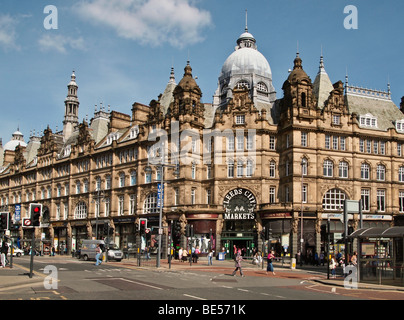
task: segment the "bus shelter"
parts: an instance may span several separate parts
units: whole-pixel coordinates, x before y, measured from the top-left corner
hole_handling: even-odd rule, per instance
[[[371,283],[385,285],[404,286],[404,261],[403,257],[404,239],[404,227],[397,226],[388,228],[374,228],[358,229],[348,237],[357,241],[358,282]]]

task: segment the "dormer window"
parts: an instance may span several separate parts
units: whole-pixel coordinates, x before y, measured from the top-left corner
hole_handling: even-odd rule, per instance
[[[71,145],[69,145],[65,147],[64,152],[64,156],[66,157],[70,156],[71,152]]]
[[[130,139],[132,139],[137,138],[139,131],[139,130],[138,126],[134,126],[136,127],[131,128],[130,133]]]
[[[395,127],[397,132],[399,132],[404,133],[404,118],[403,120],[399,120],[395,121]]]
[[[367,114],[365,115],[361,115],[359,118],[361,128],[362,127],[378,128],[377,127],[377,118],[371,114]]]
[[[113,144],[111,143],[115,140],[118,140],[119,136],[119,133],[117,132],[113,133],[112,133],[108,135],[107,140],[107,145]]]

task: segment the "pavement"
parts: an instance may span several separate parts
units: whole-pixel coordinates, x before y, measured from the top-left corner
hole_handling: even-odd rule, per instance
[[[245,261],[243,264],[243,271],[246,277],[252,276],[257,277],[294,278],[336,287],[345,287],[344,279],[341,275],[334,279],[327,279],[327,271],[326,266],[311,266],[307,265],[299,266],[292,270],[289,264],[282,264],[282,262],[274,262],[275,276],[270,273],[266,274],[266,264],[257,266]],[[212,265],[208,265],[207,260],[201,259],[197,263],[181,262],[174,259],[170,265],[167,260],[162,258],[159,269],[155,265],[155,260],[151,260],[148,266],[137,267],[137,261],[134,257],[130,259],[125,259],[120,262],[107,261],[107,265],[136,268],[141,269],[156,270],[160,272],[179,271],[199,271],[230,274],[235,268],[233,260],[226,260],[222,261],[214,260]],[[13,261],[13,269],[8,266],[4,268],[0,268],[0,292],[13,289],[42,285],[47,275],[43,273],[33,272],[32,277],[29,277],[30,270],[17,262],[19,261]],[[357,283],[357,289],[379,290],[404,291],[404,287],[362,283]],[[51,259],[72,260],[78,259],[67,256],[56,256]],[[49,259],[49,257],[35,257],[35,259]]]

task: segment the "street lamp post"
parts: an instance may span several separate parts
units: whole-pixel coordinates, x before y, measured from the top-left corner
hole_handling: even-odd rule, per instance
[[[160,268],[161,262],[161,256],[162,250],[161,252],[162,238],[163,233],[162,224],[162,218],[164,202],[164,168],[167,167],[176,167],[176,165],[172,165],[161,163],[156,166],[160,168],[160,193],[159,214],[159,226],[158,235],[159,233],[158,242],[158,253],[156,261],[156,266]]]
[[[302,159],[301,164],[302,175],[301,180],[301,228],[300,247],[300,259],[302,264],[303,246],[304,239],[303,234],[303,195],[303,191],[304,183],[303,185],[304,173],[304,167],[305,163],[304,159]]]
[[[100,210],[100,199],[103,199],[104,201],[104,191],[98,189],[96,192],[96,194],[92,202],[94,203],[95,201],[96,205],[96,240],[98,240],[98,221]]]

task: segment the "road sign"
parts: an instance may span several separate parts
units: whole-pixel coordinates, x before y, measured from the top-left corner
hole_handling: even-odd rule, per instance
[[[32,220],[29,218],[23,218],[22,228],[23,227],[32,227]]]
[[[157,188],[157,208],[160,208],[160,205],[163,206],[164,196],[164,185],[163,185],[160,183],[158,183]]]
[[[16,204],[15,206],[14,221],[16,222],[21,220],[21,204]]]

